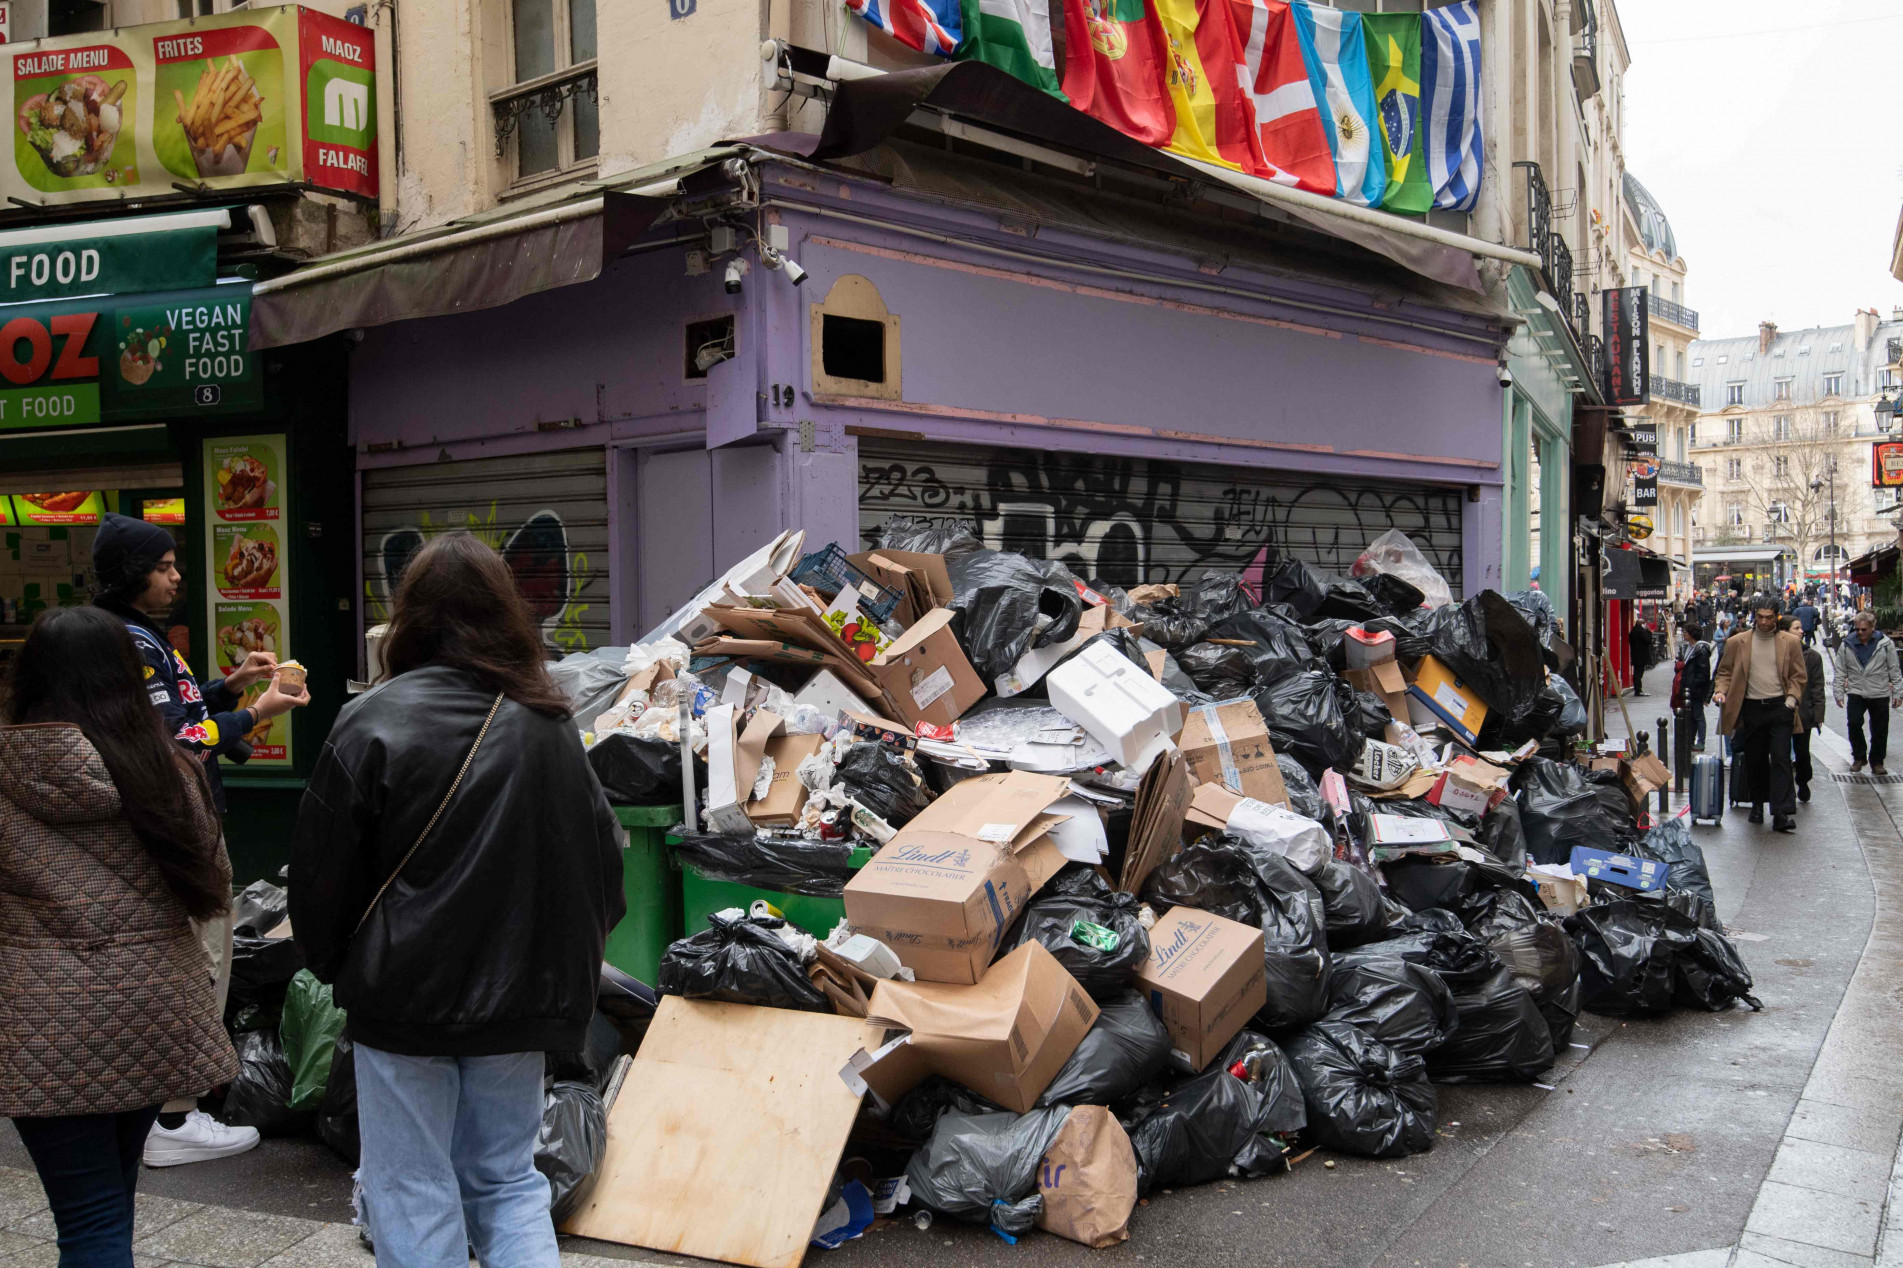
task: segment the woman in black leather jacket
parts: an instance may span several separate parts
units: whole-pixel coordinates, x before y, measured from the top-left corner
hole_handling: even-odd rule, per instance
[[[532,1165],[543,1100],[544,1052],[578,1050],[592,1014],[605,937],[624,912],[618,826],[587,760],[563,698],[547,674],[541,637],[508,567],[493,550],[465,532],[452,532],[430,541],[404,569],[384,650],[386,679],[342,710],[302,802],[292,851],[290,894],[292,926],[316,976],[333,984],[355,1046],[364,1195],[381,1264],[461,1265],[472,1242],[482,1263],[555,1267],[558,1261],[546,1180]]]

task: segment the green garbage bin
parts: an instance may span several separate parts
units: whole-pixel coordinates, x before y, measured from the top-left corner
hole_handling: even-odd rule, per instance
[[[657,983],[659,963],[668,945],[681,935],[678,887],[673,883],[665,845],[667,830],[681,820],[679,806],[615,806],[615,814],[630,838],[623,854],[623,882],[627,914],[608,936],[604,957],[607,962],[649,985]]]
[[[780,910],[790,923],[822,940],[829,936],[845,914],[842,898],[809,896],[721,881],[706,877],[688,864],[681,868],[681,896],[685,933],[691,934],[706,928],[707,915],[732,907],[747,908],[757,899],[764,899]],[[875,851],[869,847],[854,847],[849,865],[856,871],[872,858]]]

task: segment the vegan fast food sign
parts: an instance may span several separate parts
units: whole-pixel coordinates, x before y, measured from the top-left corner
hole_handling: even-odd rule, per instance
[[[14,88],[14,161],[1,192],[31,204],[117,199],[173,192],[180,186],[210,191],[298,183],[374,199],[378,191],[373,36],[368,29],[298,6],[284,6],[41,40],[5,50]]]

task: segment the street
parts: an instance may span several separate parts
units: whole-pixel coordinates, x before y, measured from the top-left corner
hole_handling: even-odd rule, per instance
[[[1129,1242],[1098,1253],[1043,1235],[1006,1250],[988,1230],[941,1217],[923,1232],[908,1219],[893,1221],[814,1261],[871,1268],[921,1261],[979,1265],[1007,1253],[1023,1264],[1136,1263],[1162,1256],[1216,1267],[1259,1264],[1266,1253],[1304,1263],[1399,1268],[1410,1265],[1607,1265],[1682,1256],[1680,1266],[1903,1263],[1903,1235],[1875,1260],[1903,1112],[1903,1079],[1890,1056],[1903,1031],[1889,1000],[1903,976],[1902,786],[1826,778],[1849,767],[1841,717],[1833,712],[1831,736],[1815,744],[1820,774],[1795,836],[1779,836],[1730,814],[1719,828],[1698,828],[1724,921],[1752,971],[1765,1011],[1675,1012],[1662,1020],[1622,1022],[1586,1014],[1545,1086],[1442,1086],[1436,1148],[1398,1163],[1311,1154],[1286,1175],[1158,1194],[1136,1213]],[[349,1228],[350,1173],[315,1139],[275,1140],[243,1157],[142,1174],[140,1265],[368,1265]],[[0,1265],[51,1264],[50,1225],[23,1152],[9,1126],[0,1136]],[[566,1237],[564,1262],[698,1262]],[[1627,701],[1637,726],[1669,690],[1669,664],[1648,677],[1648,698]]]

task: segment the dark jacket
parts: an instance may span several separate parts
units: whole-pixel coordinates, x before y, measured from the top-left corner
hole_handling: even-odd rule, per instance
[[[1826,695],[1822,655],[1815,647],[1808,647],[1804,650],[1807,679],[1804,692],[1799,701],[1798,714],[1802,729],[1807,732],[1819,729],[1824,723],[1826,711]]]
[[[1655,641],[1652,632],[1642,624],[1637,623],[1628,631],[1628,641],[1631,660],[1636,667],[1649,668],[1655,661]]]
[[[444,666],[426,666],[380,685],[345,706],[315,767],[300,808],[290,867],[290,914],[294,933],[318,979],[333,983],[354,1040],[385,1051],[424,1057],[580,1050],[594,1008],[605,938],[624,913],[619,827],[584,753],[575,724],[504,700],[461,786],[427,838],[353,938],[353,931],[376,892],[410,850],[448,792],[495,699],[470,673]]]
[[[1701,640],[1693,645],[1686,656],[1682,684],[1686,705],[1701,707],[1708,704],[1712,691],[1713,647],[1709,642]]]
[[[1797,618],[1803,633],[1810,634],[1815,630],[1819,619],[1819,610],[1813,605],[1807,601],[1798,605],[1793,613]]]

